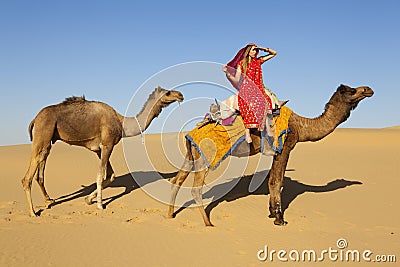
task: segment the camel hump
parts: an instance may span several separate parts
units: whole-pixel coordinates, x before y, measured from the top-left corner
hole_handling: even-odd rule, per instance
[[[84,95],[82,96],[76,96],[68,97],[61,103],[65,104],[78,103],[87,101],[86,100]]]

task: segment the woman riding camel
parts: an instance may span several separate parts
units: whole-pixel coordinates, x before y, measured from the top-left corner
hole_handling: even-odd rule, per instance
[[[246,140],[249,144],[252,142],[250,130],[255,128],[262,131],[265,127],[269,135],[272,135],[270,127],[266,121],[267,115],[272,113],[272,109],[275,108],[272,104],[271,98],[268,94],[268,91],[264,88],[261,65],[268,60],[274,57],[277,53],[274,49],[259,47],[254,44],[249,44],[241,49],[231,61],[222,68],[228,79],[239,92],[237,96],[235,95],[229,98],[221,104],[229,107],[231,109],[238,109],[240,112],[244,122],[246,130]],[[263,56],[257,57],[259,50],[268,53]]]

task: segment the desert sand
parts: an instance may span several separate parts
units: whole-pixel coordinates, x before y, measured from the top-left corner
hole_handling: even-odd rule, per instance
[[[171,133],[163,135],[147,134],[143,146],[140,136],[125,139],[116,146],[111,159],[117,178],[103,193],[105,208],[102,212],[93,205],[87,205],[83,199],[94,190],[98,161],[95,154],[85,149],[58,142],[54,145],[47,162],[45,183],[50,196],[57,201],[50,209],[43,209],[44,202],[36,182],[33,187],[33,203],[40,216],[36,218],[29,217],[25,196],[20,181],[27,169],[30,156],[31,145],[0,146],[0,160],[2,168],[0,195],[0,266],[270,266],[281,265],[286,258],[288,266],[365,266],[365,259],[346,262],[346,251],[357,250],[362,255],[365,250],[367,258],[373,261],[380,259],[393,260],[392,254],[396,256],[397,263],[385,263],[380,266],[396,266],[400,260],[400,219],[399,198],[400,127],[383,129],[340,129],[317,143],[299,143],[292,153],[286,172],[283,192],[286,226],[278,228],[268,216],[268,187],[265,178],[271,163],[271,158],[257,155],[248,159],[227,158],[218,169],[209,173],[204,190],[205,202],[215,200],[206,208],[215,227],[205,227],[198,211],[193,205],[180,211],[174,219],[167,219],[167,206],[163,200],[169,196],[169,190],[156,184],[168,184],[168,179],[175,175],[183,153],[175,143],[182,144],[183,136]],[[315,250],[318,262],[300,259],[304,250]],[[282,251],[279,258],[277,252],[263,261],[257,258],[264,257],[267,246],[269,257],[272,250]],[[188,190],[182,190],[181,203],[187,202]],[[229,190],[226,195],[217,200],[221,190]],[[347,246],[339,248],[337,241],[346,242]],[[299,252],[299,260],[295,262],[296,254],[294,250]],[[332,260],[324,250],[331,250]],[[184,186],[190,186],[190,178]]]

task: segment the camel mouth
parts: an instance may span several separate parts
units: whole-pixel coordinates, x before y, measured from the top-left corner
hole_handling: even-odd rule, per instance
[[[364,87],[362,94],[364,97],[372,97],[374,95],[374,91],[370,88],[368,87]]]
[[[363,91],[359,93],[359,95],[352,100],[351,103],[357,103],[366,98],[371,97],[374,95],[374,91],[370,88],[369,87],[365,87],[363,88],[359,88]]]
[[[184,97],[182,93],[180,93],[176,95],[176,99],[174,99],[178,102],[183,102],[184,101]]]
[[[351,101],[352,104],[357,104],[364,99],[368,97],[364,95],[362,95],[356,98]]]
[[[371,91],[369,91],[363,94],[365,97],[371,97],[375,94],[374,93],[371,89]]]
[[[183,102],[184,98],[183,96],[179,96],[173,99],[161,101],[165,104],[170,104],[176,102],[180,103]]]

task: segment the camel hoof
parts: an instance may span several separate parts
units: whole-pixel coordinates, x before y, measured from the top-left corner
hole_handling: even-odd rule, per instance
[[[208,223],[206,223],[205,226],[208,227],[214,227],[214,225],[210,222]]]
[[[50,209],[53,203],[54,205],[55,201],[56,200],[50,199],[45,201],[46,207],[45,205],[46,209]]]
[[[35,213],[30,213],[30,217],[33,218],[35,218],[39,216]]]
[[[175,214],[168,214],[167,217],[168,219],[172,219],[175,218]]]
[[[289,223],[283,220],[278,220],[277,218],[274,222],[274,225],[280,226],[284,226],[288,224]]]
[[[88,196],[86,198],[85,196],[85,201],[87,205],[91,205],[95,202],[92,201],[94,200]]]
[[[104,210],[104,206],[102,204],[98,204],[97,207],[99,210]]]

